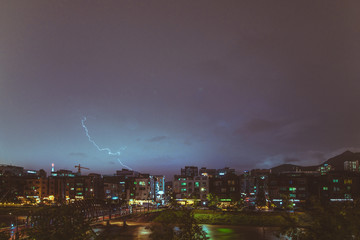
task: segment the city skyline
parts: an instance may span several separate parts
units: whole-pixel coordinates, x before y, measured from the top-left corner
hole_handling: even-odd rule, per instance
[[[194,1],[171,2],[166,1],[93,3],[74,2],[68,3],[40,1],[25,3],[5,1],[0,9],[0,134],[0,163],[49,170],[54,162],[57,169],[69,169],[78,164],[88,167],[90,171],[111,174],[126,166],[136,171],[157,174],[172,175],[185,165],[213,168],[231,167],[240,170],[273,167],[283,163],[302,165],[315,165],[347,150],[360,151],[359,103],[360,16],[356,13],[360,3],[311,1],[274,3],[246,3],[235,1]],[[85,116],[89,134],[98,147],[91,142],[82,124]],[[98,150],[105,148],[118,155]]]

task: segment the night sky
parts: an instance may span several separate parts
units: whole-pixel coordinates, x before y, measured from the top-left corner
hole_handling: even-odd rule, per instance
[[[360,1],[131,1],[4,1],[0,2],[0,162],[35,169],[43,168],[49,172],[51,163],[55,162],[55,168],[75,170],[74,165],[79,163],[98,173],[111,174],[122,167],[116,157],[100,151],[89,141],[80,121],[85,117],[90,136],[99,146],[121,152],[119,159],[134,170],[156,174],[175,174],[186,165],[213,168],[231,167],[240,170],[271,167],[283,163],[308,165],[316,164],[347,149],[360,151]]]

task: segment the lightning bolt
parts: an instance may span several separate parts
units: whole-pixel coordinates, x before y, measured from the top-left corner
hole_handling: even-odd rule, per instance
[[[82,121],[81,119],[82,127],[84,128],[86,136],[88,137],[89,142],[90,142],[99,150],[97,151],[104,152],[102,151],[107,152],[108,155],[115,156],[120,156],[121,154],[121,152],[120,151],[116,152],[112,152],[110,148],[103,148],[98,145],[91,137],[88,130],[87,125],[86,127],[85,123],[87,119],[86,117],[83,117]],[[128,169],[132,170],[131,168],[122,163],[120,159],[118,158],[117,157],[118,162],[123,166]]]

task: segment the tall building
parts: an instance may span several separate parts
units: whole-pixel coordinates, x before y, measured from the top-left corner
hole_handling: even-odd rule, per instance
[[[344,164],[344,169],[345,171],[360,172],[359,160],[354,160],[356,161],[345,161]]]
[[[205,176],[188,176],[176,175],[174,176],[173,187],[173,191],[176,197],[176,199],[200,199],[206,201],[207,194],[209,193],[209,178]]]
[[[155,202],[164,203],[165,197],[165,176],[161,175],[152,175],[154,176],[150,176],[150,185],[151,189],[150,192],[150,196]]]
[[[198,167],[194,166],[185,166],[185,168],[183,169],[181,169],[181,175],[184,176],[191,177],[198,176]]]

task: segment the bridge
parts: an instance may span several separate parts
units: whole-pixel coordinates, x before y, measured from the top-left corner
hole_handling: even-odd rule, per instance
[[[71,211],[76,212],[78,217],[82,217],[86,221],[90,222],[91,225],[94,225],[104,221],[108,222],[113,219],[118,219],[122,220],[126,225],[126,219],[133,214],[151,212],[159,210],[151,207],[130,207],[132,206],[123,207],[119,204],[109,204],[104,201],[90,200],[80,200],[82,201],[77,201],[71,204],[51,207],[43,210],[37,211],[26,216],[13,216],[13,220],[10,227],[0,228],[0,232],[6,232],[10,233],[11,240],[19,239],[19,232],[25,229],[34,227],[42,223],[47,222],[51,225],[56,217],[52,211],[63,210],[67,210]]]

